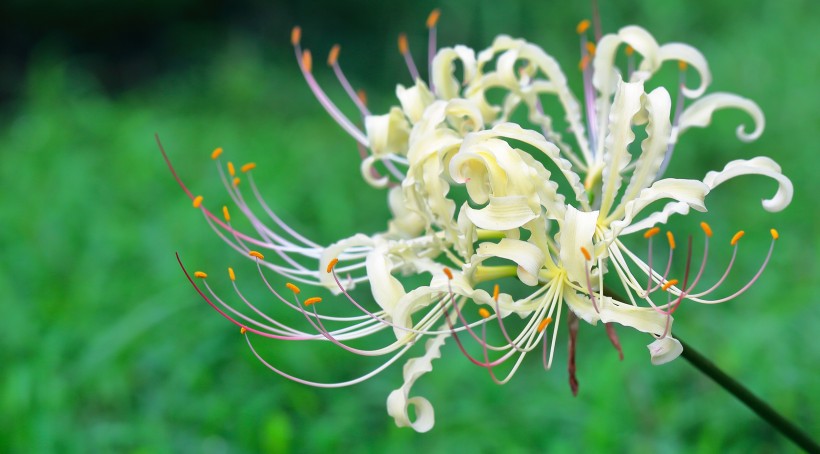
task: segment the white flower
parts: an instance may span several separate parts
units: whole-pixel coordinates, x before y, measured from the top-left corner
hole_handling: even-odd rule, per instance
[[[677,243],[667,231],[669,258],[664,272],[652,263],[653,238],[671,215],[706,210],[705,197],[713,189],[736,176],[758,174],[778,181],[778,192],[762,206],[771,212],[783,209],[792,199],[792,185],[773,160],[763,157],[733,161],[699,181],[663,178],[679,136],[691,127],[705,127],[717,109],[732,107],[747,111],[755,122],[754,130],[737,129],[741,140],[757,139],[764,126],[762,111],[751,101],[729,93],[704,94],[712,78],[705,59],[695,48],[677,43],[659,45],[646,30],[633,25],[599,39],[596,46],[586,41],[587,21],[580,24],[584,105],[575,98],[557,61],[532,43],[502,35],[478,54],[462,45],[435,51],[437,11],[430,16],[429,84],[421,80],[403,34],[398,43],[415,83],[397,88],[398,104],[382,115],[372,115],[340,70],[336,45],[327,61],[362,115],[363,131],[338,109],[313,78],[311,52],[301,49],[299,28],[292,38],[300,68],[320,103],[358,143],[362,156],[361,175],[376,188],[387,188],[392,217],[384,234],[358,234],[324,248],[295,232],[268,208],[252,180],[253,163],[241,167],[247,182],[240,181],[231,162],[225,175],[218,148],[213,154],[226,190],[255,230],[251,235],[234,229],[226,206],[220,219],[182,186],[221,238],[257,263],[262,280],[280,302],[305,316],[306,328],[293,327],[261,311],[243,296],[235,282],[236,298],[248,307],[242,312],[211,291],[201,271],[204,290],[189,276],[194,287],[218,312],[240,327],[255,355],[272,370],[290,379],[315,386],[336,387],[359,383],[390,365],[426,336],[424,355],[405,362],[404,385],[388,396],[388,413],[401,425],[425,432],[434,426],[433,407],[424,397],[410,397],[410,388],[431,366],[449,336],[472,363],[485,368],[498,384],[509,381],[528,353],[540,348],[545,369],[551,367],[560,319],[565,312],[570,329],[570,385],[577,392],[574,343],[579,319],[593,325],[602,322],[613,345],[622,353],[612,323],[627,326],[654,336],[649,348],[652,364],[668,363],[682,352],[681,344],[671,336],[672,314],[684,300],[716,304],[741,294],[758,278],[770,256],[778,233],[772,229],[772,244],[760,270],[748,284],[727,298],[707,299],[729,272],[708,290],[694,292],[703,275],[711,230],[704,222],[705,250],[699,270],[694,274],[691,243],[687,246],[685,275],[679,279],[668,275]],[[344,383],[320,383],[294,377],[266,362],[253,347],[251,335],[281,340],[327,341],[358,355],[391,355],[381,367]],[[301,298],[301,284],[328,288],[352,306],[353,316],[326,316],[316,309],[321,297]],[[674,100],[663,86],[646,93],[644,85],[666,61],[678,61],[681,75]],[[643,230],[648,250],[646,262],[624,246],[620,238]],[[389,333],[378,348],[364,349],[348,345],[349,340],[376,336],[380,331]],[[497,282],[513,278],[532,290],[521,297],[503,292]],[[604,275],[611,274],[624,290],[625,302],[605,292]],[[243,188],[248,187],[269,220],[260,219],[245,203]],[[371,298],[357,301],[349,291],[363,282],[369,285]],[[555,101],[566,116],[558,120],[544,113],[544,103]],[[613,62],[622,45],[626,48],[629,69],[624,73]],[[404,276],[423,276],[429,284],[408,289]],[[509,121],[519,109],[525,109],[530,123],[522,125]],[[505,343],[489,344],[486,329],[498,329]],[[699,74],[699,86],[685,85],[689,66]],[[498,105],[488,100],[487,91],[501,89],[505,95]],[[290,281],[285,286],[266,280],[268,270]],[[565,139],[554,125],[565,120],[571,136]],[[646,133],[639,147],[634,143],[638,128]],[[666,203],[659,211],[648,209],[658,200]],[[732,238],[735,254],[742,231]],[[416,420],[409,418],[410,405],[415,406]],[[496,369],[511,359],[503,375]]]

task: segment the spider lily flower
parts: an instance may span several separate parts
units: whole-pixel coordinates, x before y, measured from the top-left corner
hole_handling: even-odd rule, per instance
[[[732,161],[700,180],[663,178],[679,136],[690,128],[707,126],[714,111],[731,106],[748,112],[756,124],[753,130],[737,129],[741,140],[752,140],[762,133],[764,117],[755,103],[729,93],[704,94],[712,78],[705,59],[695,48],[677,43],[659,45],[645,29],[631,25],[591,43],[587,38],[589,22],[580,23],[583,103],[576,98],[559,63],[536,45],[506,36],[497,37],[490,48],[477,52],[464,46],[436,48],[437,10],[428,19],[427,82],[416,67],[406,35],[400,35],[398,45],[413,83],[396,89],[398,104],[384,114],[371,114],[362,92],[356,92],[341,69],[339,46],[332,47],[327,62],[362,118],[349,119],[314,79],[312,54],[301,46],[301,28],[294,28],[291,41],[304,79],[322,106],[358,144],[363,178],[376,188],[385,188],[392,215],[385,232],[372,235],[358,234],[325,247],[289,228],[266,204],[253,180],[254,163],[238,167],[222,161],[220,148],[211,153],[225,189],[252,228],[250,233],[235,229],[226,206],[219,217],[171,171],[213,230],[229,245],[256,263],[260,278],[287,315],[296,315],[300,325],[263,311],[242,293],[233,270],[227,269],[239,308],[211,289],[205,272],[185,273],[202,297],[241,331],[254,354],[272,371],[298,382],[321,387],[347,386],[365,380],[402,358],[410,348],[424,340],[424,354],[404,363],[404,384],[389,395],[386,408],[398,425],[424,432],[434,427],[433,406],[423,397],[409,395],[414,382],[429,370],[449,337],[470,362],[485,369],[497,384],[509,381],[529,353],[540,352],[544,368],[551,368],[561,319],[569,326],[569,381],[573,393],[577,392],[575,340],[581,319],[594,326],[600,321],[615,348],[623,355],[614,325],[622,325],[651,335],[650,358],[655,365],[671,361],[681,353],[681,344],[671,336],[672,315],[685,300],[711,305],[739,296],[760,276],[771,256],[778,231],[771,230],[772,244],[754,278],[728,296],[714,295],[731,271],[743,232],[732,237],[733,256],[719,280],[703,291],[712,228],[703,223],[704,249],[698,266],[690,238],[686,246],[684,276],[669,275],[677,246],[673,233],[666,232],[669,255],[665,266],[653,263],[653,242],[671,215],[706,210],[705,196],[728,180],[745,175],[765,175],[779,183],[775,196],[762,202],[765,209],[778,212],[789,204],[794,188],[774,161],[765,157]],[[266,361],[255,349],[252,339],[328,342],[356,355],[388,357],[378,368],[343,383],[325,383],[296,377]],[[662,86],[647,93],[644,86],[666,61],[678,62],[680,74],[673,110],[671,94]],[[642,231],[646,242],[646,261],[625,246],[622,238]],[[624,302],[607,293],[604,278],[609,273],[626,293]],[[328,304],[345,304],[352,312],[347,316],[328,315],[321,308]],[[334,303],[302,290],[312,286],[330,289],[336,296]],[[371,349],[356,348],[349,342],[366,337],[383,341]],[[518,280],[529,292],[506,292],[500,287],[507,280]],[[408,289],[404,276],[425,276],[428,284]],[[622,47],[628,56],[624,73],[613,62]],[[370,297],[355,297],[351,290],[361,284],[369,285]],[[693,88],[686,83],[689,68],[698,73],[700,83]],[[556,119],[545,113],[551,104],[562,110],[564,118]],[[527,124],[512,123],[515,112],[525,110]],[[250,209],[247,188],[263,213]],[[504,97],[498,103],[487,92],[500,90]],[[564,121],[571,133],[565,138],[559,131]],[[647,138],[634,144],[639,127]],[[657,202],[666,203],[660,210],[649,209]]]

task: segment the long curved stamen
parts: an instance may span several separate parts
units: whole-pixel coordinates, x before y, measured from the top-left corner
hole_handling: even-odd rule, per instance
[[[576,359],[577,337],[579,326],[578,318],[572,311],[568,311],[569,344],[568,349],[568,371],[570,388],[573,396],[577,396],[579,388],[576,371]]]
[[[407,37],[405,33],[401,33],[398,38],[398,47],[399,51],[404,58],[406,64],[414,83],[420,79],[420,75],[410,52]]]
[[[334,73],[345,91],[357,107],[363,117],[370,115],[370,113],[366,106],[351,85],[342,70],[338,62],[338,58],[340,50],[340,44],[335,44],[331,49],[328,58],[327,63],[333,69]]]
[[[696,287],[700,280],[704,272],[707,261],[709,250],[709,240],[712,235],[712,230],[710,226],[705,222],[701,222],[701,227],[704,232],[704,250],[702,259],[699,271],[695,278],[689,287],[687,293],[691,294],[691,291]]]
[[[593,69],[591,64],[595,46],[587,40],[587,32],[590,26],[590,21],[586,19],[578,23],[577,30],[580,37],[581,55],[582,57],[579,66],[582,72],[584,94],[585,108],[590,149],[593,157],[595,157],[598,150],[596,145],[597,131],[597,117],[595,105],[595,91],[592,83]]]
[[[590,276],[589,271],[589,263],[591,260],[591,256],[589,252],[583,245],[580,249],[585,259],[585,264],[584,268],[585,270],[587,290],[591,300],[594,309],[596,313],[600,312],[597,304],[594,292],[592,288]]]
[[[426,22],[426,25],[428,29],[428,58],[429,88],[431,92],[435,91],[433,79],[433,62],[437,49],[437,23],[440,16],[440,11],[437,7],[429,15]]]

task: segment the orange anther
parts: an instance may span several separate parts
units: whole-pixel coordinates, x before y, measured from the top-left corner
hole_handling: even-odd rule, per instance
[[[229,212],[227,206],[223,206],[222,212],[223,210],[223,216],[226,222],[230,222],[230,217]]]
[[[669,244],[670,249],[675,249],[676,245],[674,236],[671,231],[667,231],[666,234]]]
[[[237,178],[234,178],[232,183],[234,187],[237,187],[241,181],[240,178],[236,177]]]
[[[453,275],[450,269],[448,268],[444,268],[444,274],[449,278],[447,279],[451,280],[453,279]]]
[[[688,64],[684,61],[680,60],[679,62],[678,60],[678,66],[680,71],[686,71]]]
[[[627,45],[625,49],[625,52],[627,56],[632,56],[634,53],[634,49],[632,46],[628,45]]]
[[[243,326],[243,327],[240,328],[240,333],[241,335],[245,335],[247,331],[247,328]]]
[[[198,278],[203,279],[207,278],[207,274],[205,272],[199,271],[195,271],[194,273],[194,277]]]
[[[589,55],[584,55],[582,59],[580,60],[579,65],[579,69],[582,71],[586,70],[590,62],[590,58]]]
[[[211,159],[215,160],[216,159],[222,154],[223,150],[221,147],[217,147],[219,148],[214,149],[212,153],[211,154]]]
[[[713,233],[711,228],[706,222],[702,222],[701,221],[700,226],[704,232],[707,236],[708,237],[712,237]]]
[[[539,324],[537,328],[538,332],[543,332],[546,327],[552,322],[552,318],[550,317],[545,317]]]
[[[287,288],[291,290],[294,294],[298,294],[301,292],[300,288],[293,284],[289,282],[285,284]]]
[[[244,173],[245,173],[255,168],[256,166],[256,164],[251,162],[252,163],[247,163],[242,166],[240,170]]]
[[[236,174],[234,166],[232,162],[228,162],[227,164],[227,168],[229,173],[233,178]]]
[[[490,312],[485,308],[480,308],[478,312],[481,317],[486,319],[487,318],[490,316]]]
[[[330,53],[329,54],[327,62],[329,66],[333,66],[336,64],[340,50],[340,46],[339,44],[335,44],[331,49]]]
[[[254,257],[260,260],[264,260],[264,256],[260,253],[257,251],[252,250],[250,251],[249,252],[249,256]]]
[[[428,17],[426,21],[426,25],[428,29],[431,28],[435,27],[440,16],[440,11],[437,7],[436,9],[432,10]]]
[[[401,54],[405,54],[409,51],[409,47],[407,38],[406,34],[402,33],[401,33],[398,38],[398,48]]]
[[[201,205],[203,200],[203,196],[199,195],[195,197],[192,203],[192,204],[194,208],[199,208]]]
[[[361,89],[357,91],[357,95],[362,104],[366,105],[367,103],[367,99],[366,92],[362,89]]]
[[[291,32],[291,42],[294,46],[300,43],[301,37],[301,28],[298,26],[294,26]]]
[[[645,232],[643,236],[647,239],[652,237],[659,233],[661,228],[657,227],[653,227]]]
[[[596,55],[595,54],[596,48],[595,44],[591,42],[587,42],[586,45],[587,52],[592,56]]]
[[[313,304],[318,303],[322,301],[322,298],[320,297],[313,297],[309,298],[304,301],[304,305],[308,306]]]
[[[495,284],[493,290],[493,300],[497,302],[498,301],[499,293],[499,285],[497,284]]]
[[[679,281],[676,279],[672,279],[663,284],[661,288],[665,291],[669,289],[671,287],[678,284]]]
[[[230,267],[228,267],[228,271],[229,277],[231,280],[231,281],[235,281],[236,277],[235,276],[234,270]]]
[[[770,232],[773,239],[775,240],[779,239],[779,234],[777,230],[775,229],[770,229]]]
[[[583,19],[577,26],[576,30],[578,34],[582,34],[586,32],[589,28],[591,24],[589,20],[587,19]]]
[[[584,256],[585,260],[589,261],[591,260],[591,256],[589,252],[586,248],[582,246],[580,249],[582,253]]]
[[[340,261],[339,260],[338,258],[335,258],[331,260],[327,266],[327,270],[326,268],[327,273],[331,273],[336,264]]]
[[[735,234],[731,240],[730,245],[735,246],[740,239],[745,235],[745,231],[741,230]]]
[[[312,70],[312,56],[310,51],[309,50],[305,50],[302,54],[302,62],[304,69],[304,71],[310,73]]]

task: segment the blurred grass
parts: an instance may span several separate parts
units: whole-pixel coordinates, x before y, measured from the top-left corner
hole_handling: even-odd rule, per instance
[[[619,362],[599,329],[582,326],[578,368],[582,393],[572,399],[567,386],[561,345],[553,372],[544,373],[537,360],[527,361],[509,385],[499,388],[448,344],[433,373],[420,379],[415,390],[436,406],[435,431],[421,435],[394,427],[383,406],[388,392],[402,384],[398,365],[367,383],[343,390],[318,390],[287,382],[257,363],[234,328],[207,308],[186,283],[172,254],[179,250],[187,265],[216,273],[228,265],[253,272],[206,227],[165,169],[152,135],[157,131],[185,181],[215,207],[225,201],[208,153],[219,145],[237,162],[257,161],[256,179],[274,209],[301,231],[323,244],[360,232],[382,231],[387,212],[383,195],[360,182],[355,144],[323,113],[311,97],[287,52],[233,31],[207,64],[160,75],[124,92],[108,93],[75,56],[40,50],[29,67],[22,92],[0,112],[2,202],[0,244],[2,248],[0,350],[0,449],[13,452],[310,452],[336,450],[347,452],[471,451],[790,452],[795,448],[681,360],[656,369],[645,360],[646,337],[622,332],[626,360]],[[773,194],[771,182],[751,178],[721,187],[709,200],[710,213],[676,221],[676,232],[697,231],[697,223],[706,219],[725,241],[736,229],[747,229],[736,286],[753,273],[768,244],[767,228],[777,226],[782,236],[769,270],[750,292],[733,302],[713,307],[687,306],[677,316],[676,332],[811,433],[820,427],[815,333],[820,327],[820,316],[809,308],[817,303],[820,220],[813,196],[820,191],[815,154],[818,125],[816,75],[820,73],[820,54],[814,37],[819,17],[816,2],[749,3],[739,11],[733,2],[713,2],[696,10],[684,2],[633,1],[622,5],[601,5],[608,31],[632,22],[646,27],[662,42],[681,40],[702,49],[715,75],[711,91],[731,91],[756,100],[768,115],[764,138],[751,144],[738,143],[732,132],[743,116],[721,111],[710,128],[685,134],[669,176],[699,177],[731,160],[763,154],[775,157],[796,185],[795,200],[784,213],[766,214],[756,200]],[[485,46],[500,32],[526,37],[554,53],[569,74],[577,62],[574,24],[587,13],[585,5],[562,7],[538,4],[442,1],[441,42]],[[413,46],[423,42],[423,20],[432,3],[414,13],[383,19],[390,34],[369,36],[372,42],[344,42],[342,57],[355,86],[365,86],[377,112],[390,105],[394,81],[409,82],[394,51],[394,34],[407,29]],[[346,379],[373,365],[329,350],[276,344],[267,350],[272,362],[325,380]],[[305,30],[305,41],[319,56],[332,42],[326,30]],[[329,17],[314,20],[335,32],[346,28]],[[335,88],[329,72],[317,65],[319,81]]]

